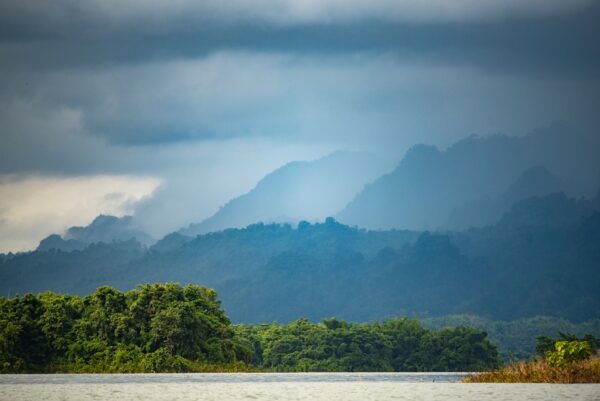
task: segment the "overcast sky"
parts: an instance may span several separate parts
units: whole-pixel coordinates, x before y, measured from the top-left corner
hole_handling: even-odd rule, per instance
[[[258,0],[206,1],[26,0],[2,0],[0,8],[0,251],[32,249],[44,235],[88,223],[99,213],[137,213],[156,237],[212,214],[229,199],[249,190],[262,176],[290,160],[312,160],[339,149],[369,151],[395,165],[409,146],[423,142],[443,147],[472,133],[521,135],[557,121],[594,135],[600,126],[600,10],[599,1],[573,0],[428,0]]]

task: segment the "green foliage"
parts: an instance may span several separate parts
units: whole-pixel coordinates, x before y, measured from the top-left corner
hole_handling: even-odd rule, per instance
[[[224,366],[252,360],[252,350],[244,340],[236,337],[230,322],[221,308],[215,290],[193,285],[183,286],[172,283],[144,285],[126,293],[104,286],[85,297],[44,293],[9,299],[0,298],[0,372],[41,372],[52,371],[75,372],[179,372],[196,370],[207,364]]]
[[[433,332],[422,327],[418,321],[405,318],[388,320],[381,323],[367,324],[349,323],[332,318],[314,324],[305,319],[299,319],[286,325],[266,324],[252,326],[240,325],[235,328],[240,336],[247,338],[254,348],[255,354],[253,364],[265,370],[284,371],[447,371],[466,370],[471,371],[497,368],[500,364],[496,349],[486,338],[486,334],[478,330],[470,328],[445,329],[438,332]]]
[[[287,371],[424,371],[488,370],[500,365],[496,348],[488,341],[486,333],[472,328],[459,328],[431,331],[423,327],[418,321],[405,318],[370,324],[358,324],[330,318],[315,324],[306,319],[299,319],[286,325],[269,324],[233,326],[221,308],[215,290],[193,285],[183,286],[172,283],[139,286],[134,290],[124,293],[105,286],[85,297],[55,294],[49,292],[10,299],[0,298],[0,371],[4,373],[15,372],[101,372],[128,373],[139,372],[246,371],[250,370]]]
[[[40,321],[44,312],[42,303],[38,298],[29,294],[21,298],[6,299],[0,298],[0,366],[1,372],[28,372],[42,370],[46,358],[50,351],[48,340],[45,335]]]
[[[559,332],[559,338],[557,339],[544,336],[538,336],[536,339],[536,353],[538,356],[545,357],[549,353],[556,351],[556,344],[559,342],[587,342],[592,353],[596,352],[600,346],[600,339],[589,333],[580,338],[577,335],[570,333]]]
[[[592,354],[592,348],[588,341],[558,341],[554,343],[555,350],[546,354],[546,359],[551,366],[560,367],[564,367],[571,363],[588,359]]]

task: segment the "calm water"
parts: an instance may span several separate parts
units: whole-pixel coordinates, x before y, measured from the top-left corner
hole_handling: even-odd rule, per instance
[[[142,375],[0,375],[0,400],[14,401],[27,400],[75,401],[102,400],[116,401],[121,400],[216,400],[220,401],[247,400],[425,400],[509,401],[530,400],[589,400],[600,401],[600,385],[496,384],[464,384],[458,382],[466,375],[459,373],[442,374],[434,373],[425,374],[403,373],[386,374],[374,373],[353,374],[347,373],[300,373],[296,374],[164,374]]]

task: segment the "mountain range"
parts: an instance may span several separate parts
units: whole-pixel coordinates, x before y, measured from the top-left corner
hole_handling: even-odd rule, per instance
[[[85,295],[101,285],[112,285],[124,291],[144,282],[171,281],[202,284],[216,288],[231,318],[240,322],[288,321],[303,316],[317,320],[331,315],[358,322],[411,313],[428,316],[469,313],[507,320],[543,315],[576,320],[599,318],[600,302],[600,194],[597,190],[597,147],[583,136],[560,134],[554,129],[514,138],[499,135],[483,138],[471,136],[442,151],[430,146],[418,145],[409,150],[395,169],[380,177],[381,163],[364,153],[339,152],[312,162],[291,162],[263,178],[251,191],[229,202],[210,218],[167,235],[156,242],[141,230],[135,216],[99,216],[87,227],[72,227],[62,235],[48,236],[34,252],[0,255],[0,293],[8,294],[51,290]]]
[[[229,201],[213,215],[200,222],[190,224],[177,232],[189,237],[230,228],[242,228],[258,222],[269,223],[275,222],[296,224],[300,221],[321,221],[331,215],[344,224],[371,229],[457,230],[494,224],[518,200],[560,192],[576,197],[591,196],[600,184],[600,142],[564,127],[554,126],[519,138],[500,135],[485,137],[470,136],[442,151],[433,146],[417,145],[408,150],[396,168],[384,175],[384,163],[370,154],[358,152],[337,152],[317,160],[290,162],[264,177],[251,191]],[[150,245],[155,241],[140,228],[144,224],[135,217],[100,216],[87,227],[73,227],[62,236],[52,235],[40,244],[40,250],[55,248],[64,250],[79,249],[93,242],[135,238],[143,244]]]
[[[600,269],[600,195],[592,199],[574,199],[560,193],[518,201],[495,225],[454,232],[424,232],[400,230],[372,231],[346,226],[330,218],[321,223],[300,222],[296,227],[286,224],[255,224],[242,229],[231,229],[190,237],[174,232],[147,249],[135,240],[93,243],[82,250],[66,252],[59,249],[0,256],[0,294],[10,294],[51,290],[85,295],[101,285],[110,285],[123,290],[134,288],[138,283],[172,281],[207,285],[217,290],[229,315],[236,322],[290,321],[302,315],[315,321],[330,315],[353,321],[367,321],[400,315],[438,316],[468,313],[498,319],[509,320],[545,315],[579,321],[600,317]]]
[[[460,229],[492,223],[516,201],[534,195],[544,195],[557,191],[561,191],[573,196],[591,196],[600,183],[600,142],[596,139],[585,136],[563,127],[557,126],[518,138],[501,135],[486,137],[471,136],[442,151],[432,146],[418,145],[411,148],[396,168],[365,187],[336,217],[341,222],[366,228],[377,229],[401,228],[418,230],[447,228]]]
[[[53,249],[58,249],[66,251],[81,250],[91,244],[100,242],[109,243],[113,241],[122,241],[134,239],[142,244],[147,246],[152,244],[156,241],[141,229],[137,227],[135,220],[132,216],[128,216],[118,217],[106,215],[98,215],[88,226],[76,226],[68,228],[63,237],[57,234],[53,234],[42,240],[37,248],[38,251],[47,251]]]
[[[178,232],[184,235],[191,236],[235,227],[240,228],[258,222],[283,222],[296,223],[301,220],[314,221],[321,220],[336,213],[369,182],[375,179],[384,171],[382,162],[368,153],[339,151],[320,159],[311,162],[301,161],[290,162],[266,176],[249,192],[229,201],[212,216],[199,223],[192,224]]]

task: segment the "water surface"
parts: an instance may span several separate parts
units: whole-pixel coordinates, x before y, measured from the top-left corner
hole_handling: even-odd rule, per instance
[[[100,375],[93,374],[69,375],[0,375],[0,400],[13,401],[30,400],[71,401],[106,400],[114,401],[129,400],[157,401],[162,400],[209,400],[222,401],[245,400],[406,400],[475,401],[490,400],[507,401],[530,400],[552,401],[557,400],[581,400],[600,401],[600,385],[593,384],[571,385],[543,384],[467,384],[458,382],[467,374],[461,373],[299,373],[290,374],[268,373],[264,374],[170,374]]]

